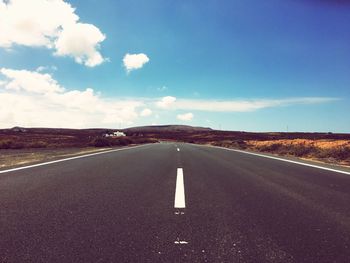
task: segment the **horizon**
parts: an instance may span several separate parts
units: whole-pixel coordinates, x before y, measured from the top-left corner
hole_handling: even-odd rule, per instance
[[[16,127],[39,128],[116,129],[155,125],[186,125],[198,127],[209,127],[215,130],[255,132],[316,132],[349,133],[350,91],[350,37],[347,26],[350,22],[350,2],[326,0],[322,1],[276,0],[223,1],[218,4],[210,0],[175,3],[169,0],[132,1],[90,0],[49,1],[45,0],[0,0],[0,129]]]
[[[313,131],[309,132],[297,131],[256,131],[234,130],[217,129],[207,126],[195,126],[187,124],[160,124],[158,125],[155,124],[151,125],[133,126],[117,128],[113,127],[109,128],[103,127],[96,127],[76,128],[62,127],[58,128],[54,127],[32,127],[20,126],[16,126],[5,128],[0,128],[0,130],[11,130],[16,128],[23,129],[49,129],[56,130],[54,129],[81,130],[124,130],[136,128],[160,127],[177,126],[183,126],[193,128],[207,129],[211,129],[213,131],[231,132],[254,133],[308,133],[313,134],[311,133],[332,134],[350,134],[350,133],[346,132],[339,132],[319,131],[315,132]]]

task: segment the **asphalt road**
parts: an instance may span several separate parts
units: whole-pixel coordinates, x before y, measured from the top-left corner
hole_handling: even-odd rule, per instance
[[[0,262],[209,262],[350,262],[350,175],[280,161],[211,147],[169,143],[149,145],[0,174]],[[175,190],[179,186],[179,204],[185,204],[185,208],[175,208]],[[182,168],[184,185],[183,193],[178,178],[178,168]]]

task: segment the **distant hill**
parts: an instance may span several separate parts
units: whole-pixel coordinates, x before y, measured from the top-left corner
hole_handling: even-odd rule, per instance
[[[185,125],[153,125],[151,126],[147,126],[133,127],[125,129],[122,130],[126,132],[139,133],[156,133],[177,132],[195,132],[214,131],[210,128],[204,127],[197,127]]]
[[[203,127],[196,127],[185,125],[153,125],[149,126],[132,127],[124,129],[109,129],[105,128],[83,129],[47,128],[38,128],[16,127],[9,129],[0,129],[0,148],[30,148],[57,147],[82,147],[94,145],[95,139],[104,137],[104,134],[116,131],[124,131],[126,134],[130,143],[139,143],[140,141],[155,140],[163,140],[189,142],[196,143],[231,142],[255,140],[257,141],[276,140],[309,139],[307,140],[350,140],[350,134],[326,133],[288,132],[254,132],[232,131],[224,131]]]

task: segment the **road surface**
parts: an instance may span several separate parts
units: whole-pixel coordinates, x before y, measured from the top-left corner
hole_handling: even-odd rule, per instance
[[[210,147],[178,143],[164,143],[138,147],[80,158],[14,171],[0,173],[0,262],[203,262],[350,262],[350,175],[248,154]]]

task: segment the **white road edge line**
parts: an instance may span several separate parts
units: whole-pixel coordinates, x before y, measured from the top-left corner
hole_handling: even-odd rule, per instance
[[[72,160],[77,159],[84,158],[97,155],[109,153],[119,151],[125,150],[132,149],[148,145],[150,144],[145,144],[143,145],[136,146],[132,147],[129,147],[118,149],[109,150],[105,151],[83,155],[76,156],[62,159],[41,163],[25,166],[9,169],[5,170],[1,170],[0,173],[1,174],[15,171],[27,169],[42,166],[57,163]]]
[[[185,196],[184,185],[183,174],[183,170],[182,168],[178,168],[177,171],[177,175],[176,186],[175,195],[174,208],[185,208]]]
[[[272,156],[270,156],[262,154],[250,152],[239,150],[226,148],[224,147],[214,146],[204,145],[204,146],[222,149],[230,151],[238,152],[246,154],[253,155],[266,158],[282,161],[295,164],[311,167],[329,171],[334,172],[350,175],[350,172],[334,169],[306,163],[290,160]]]

